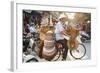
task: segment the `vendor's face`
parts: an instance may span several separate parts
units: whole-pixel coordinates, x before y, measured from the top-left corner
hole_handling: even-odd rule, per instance
[[[67,18],[62,18],[61,20],[64,24],[67,20]]]

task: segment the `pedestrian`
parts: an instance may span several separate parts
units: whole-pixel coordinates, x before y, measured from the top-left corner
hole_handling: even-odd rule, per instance
[[[44,12],[42,16],[41,23],[41,27],[48,26],[49,21],[49,17],[47,12]]]
[[[31,23],[29,29],[31,34],[32,33],[37,33],[37,31],[35,27],[35,24],[33,23]]]

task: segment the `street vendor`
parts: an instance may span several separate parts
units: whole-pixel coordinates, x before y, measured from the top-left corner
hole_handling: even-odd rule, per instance
[[[55,32],[56,38],[56,42],[61,44],[64,50],[63,55],[63,59],[61,60],[66,60],[68,51],[67,41],[63,36],[63,35],[67,35],[65,31],[65,29],[64,25],[68,18],[67,15],[63,14],[61,14],[58,19],[58,21],[56,25],[55,26]]]

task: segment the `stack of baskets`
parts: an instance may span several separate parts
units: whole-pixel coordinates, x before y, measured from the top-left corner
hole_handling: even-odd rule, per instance
[[[48,31],[45,35],[44,43],[42,55],[46,60],[52,60],[57,52],[56,48],[55,47],[55,37],[53,32],[52,31]]]

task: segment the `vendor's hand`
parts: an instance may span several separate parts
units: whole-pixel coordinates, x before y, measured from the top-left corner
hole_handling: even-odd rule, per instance
[[[70,38],[70,36],[68,35],[63,35],[63,37],[67,40],[71,39]]]

